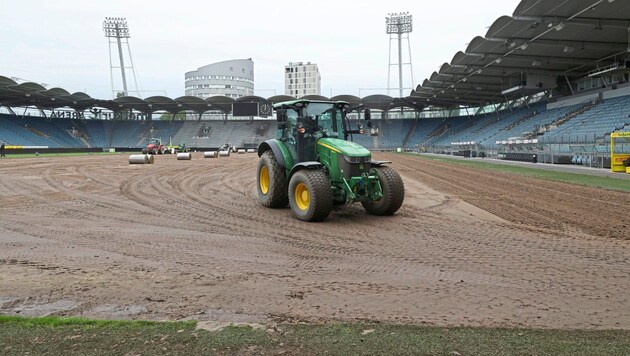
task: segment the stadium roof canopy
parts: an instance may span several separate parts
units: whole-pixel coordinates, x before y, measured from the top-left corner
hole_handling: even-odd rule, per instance
[[[19,84],[9,78],[0,76],[0,106],[10,107],[25,107],[30,106],[45,110],[49,110],[66,107],[81,111],[94,107],[101,107],[116,112],[121,112],[127,110],[135,110],[147,114],[162,111],[174,114],[184,111],[194,112],[198,114],[213,110],[230,113],[232,109],[232,104],[248,102],[273,103],[296,100],[295,96],[279,95],[268,98],[256,96],[247,96],[235,99],[223,96],[215,96],[204,99],[193,96],[183,96],[173,99],[162,96],[154,96],[143,99],[131,96],[125,96],[109,100],[95,99],[84,93],[80,92],[72,94],[61,88],[47,89],[39,84],[30,82]],[[372,95],[362,99],[351,95],[340,95],[332,98],[316,95],[302,97],[309,100],[319,100],[346,101],[355,106],[361,105],[373,109],[386,111],[395,108],[405,106],[421,111],[426,105],[413,98],[394,98],[383,95]]]
[[[630,52],[630,0],[564,0],[560,1],[522,0],[511,16],[502,16],[491,25],[484,37],[478,36],[471,40],[464,52],[457,52],[449,63],[445,63],[410,94],[428,105],[451,107],[462,105],[477,106],[501,102],[548,90],[586,76],[596,77],[603,73],[610,74],[616,71],[627,71]]]

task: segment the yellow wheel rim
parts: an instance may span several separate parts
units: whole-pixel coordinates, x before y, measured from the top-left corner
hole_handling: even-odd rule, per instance
[[[303,183],[298,183],[298,185],[296,186],[294,194],[295,194],[295,201],[297,205],[300,210],[307,210],[309,206],[310,200],[310,195],[307,186]]]
[[[269,183],[270,181],[267,167],[266,166],[262,166],[262,167],[259,174],[259,181],[260,189],[263,194],[267,194],[269,190]]]

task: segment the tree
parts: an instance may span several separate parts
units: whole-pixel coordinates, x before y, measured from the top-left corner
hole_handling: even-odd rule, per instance
[[[173,114],[169,113],[164,113],[160,115],[160,120],[168,121],[169,120],[176,120],[181,121],[186,120],[186,116],[185,112],[179,112],[181,113],[177,113],[173,119]]]

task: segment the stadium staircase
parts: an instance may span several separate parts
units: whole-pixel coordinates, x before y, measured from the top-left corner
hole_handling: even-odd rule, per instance
[[[406,132],[406,134],[403,140],[402,147],[407,147],[409,142],[415,131],[418,124],[418,119],[412,120],[411,127],[407,128],[403,125],[403,132],[407,131]]]
[[[604,142],[607,136],[612,132],[621,130],[630,123],[630,96],[623,96],[603,100],[599,103],[591,104],[585,111],[573,116],[566,121],[562,127],[553,129],[546,133],[542,137],[545,142],[583,144]]]
[[[547,125],[541,127],[537,134],[539,136],[544,134],[547,132],[557,128],[566,123],[577,116],[582,114],[590,110],[600,103],[598,102],[592,102],[582,106],[578,109],[565,115],[565,116],[561,117]]]
[[[427,145],[433,140],[442,136],[449,129],[447,124],[444,125],[440,126],[439,126],[427,135],[427,139],[421,144],[426,145]]]

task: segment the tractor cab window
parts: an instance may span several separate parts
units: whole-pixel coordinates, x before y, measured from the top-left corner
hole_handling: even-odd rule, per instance
[[[294,135],[293,131],[295,130],[297,126],[298,112],[292,109],[287,109],[286,112],[286,126],[282,131],[282,135],[280,136],[286,139],[291,139],[295,136]]]
[[[304,115],[307,116],[312,116],[314,117],[322,114],[333,107],[333,105],[328,103],[310,103],[304,110]]]
[[[311,117],[317,121],[317,125],[321,127],[321,130],[325,133],[327,137],[338,137],[338,127],[340,127],[338,120],[340,119],[338,109],[334,108],[333,104],[327,103],[311,103],[304,111],[305,116]]]

